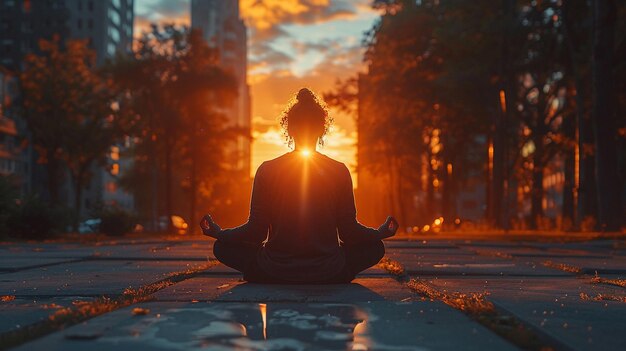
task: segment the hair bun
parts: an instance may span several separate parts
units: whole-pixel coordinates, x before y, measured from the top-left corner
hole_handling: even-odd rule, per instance
[[[304,88],[300,89],[297,95],[297,100],[302,103],[307,102],[316,102],[316,99],[314,93],[307,88]]]

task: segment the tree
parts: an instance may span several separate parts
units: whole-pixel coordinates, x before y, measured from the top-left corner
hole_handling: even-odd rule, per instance
[[[174,84],[175,99],[178,103],[182,123],[185,127],[182,135],[183,139],[181,156],[184,164],[188,169],[187,182],[189,198],[189,220],[193,225],[198,217],[198,195],[204,193],[199,189],[207,189],[223,169],[220,164],[224,157],[223,153],[225,144],[236,135],[236,130],[226,127],[226,118],[218,109],[233,102],[237,92],[236,83],[233,76],[221,69],[218,65],[218,53],[205,43],[199,31],[193,30],[187,36],[188,49],[185,55],[181,57],[177,71],[178,78]],[[195,224],[190,231],[195,232]]]
[[[86,41],[68,40],[62,49],[59,42],[42,40],[39,44],[42,55],[29,54],[25,60],[26,68],[21,75],[21,81],[24,97],[25,117],[32,135],[34,145],[40,155],[40,161],[46,164],[51,202],[56,205],[59,201],[59,187],[63,170],[68,167],[74,186],[74,204],[78,220],[80,216],[82,190],[91,178],[90,167],[95,164],[104,165],[108,149],[123,135],[122,124],[116,111],[113,107],[116,102],[115,95],[110,83],[95,70],[95,53],[88,48]]]
[[[592,5],[593,15],[592,83],[593,89],[593,97],[592,118],[595,136],[597,188],[599,213],[599,223],[602,231],[619,231],[621,224],[621,192],[622,186],[620,182],[618,164],[618,117],[615,109],[616,105],[616,94],[614,89],[613,72],[615,65],[615,32],[617,8],[614,0],[594,0]]]
[[[208,46],[199,33],[186,27],[179,28],[172,25],[161,27],[153,25],[151,31],[140,38],[138,50],[133,58],[128,59],[120,58],[108,68],[117,84],[130,95],[131,107],[137,119],[134,134],[138,140],[135,149],[135,165],[122,181],[124,187],[135,190],[142,212],[150,212],[154,228],[161,212],[169,218],[175,213],[188,213],[193,230],[197,209],[198,193],[207,194],[201,189],[217,178],[222,168],[223,152],[226,138],[232,137],[232,131],[227,128],[223,110],[231,103],[236,95],[236,89],[232,75],[218,67],[218,52]],[[145,182],[146,177],[152,181]]]

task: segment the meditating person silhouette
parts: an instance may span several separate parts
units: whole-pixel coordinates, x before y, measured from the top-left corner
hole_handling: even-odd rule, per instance
[[[378,263],[385,251],[382,240],[396,234],[398,222],[391,216],[377,229],[367,227],[357,222],[351,176],[347,166],[315,151],[317,144],[323,145],[323,141],[332,121],[325,106],[310,90],[304,88],[299,91],[294,102],[283,113],[281,123],[290,146],[295,145],[294,150],[277,158],[263,163],[257,170],[253,186],[249,218],[245,224],[231,229],[222,229],[208,214],[204,216],[200,224],[203,233],[216,239],[213,248],[214,255],[222,263],[243,273],[245,281],[263,283],[287,283],[298,284],[350,282],[360,272]]]

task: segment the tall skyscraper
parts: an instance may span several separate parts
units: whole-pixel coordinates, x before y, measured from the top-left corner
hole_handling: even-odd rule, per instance
[[[99,66],[118,52],[129,53],[132,49],[134,14],[134,0],[0,0],[0,65],[15,75],[23,68],[23,59],[26,54],[38,52],[38,40],[58,38],[61,42],[70,39],[85,39],[96,54],[96,61]],[[94,166],[92,180],[83,193],[81,201],[82,213],[86,215],[97,203],[110,204],[115,203],[131,209],[134,205],[132,196],[118,189],[116,179],[123,170],[129,168],[131,160],[120,158],[120,150],[124,150],[124,145],[112,145],[109,157],[109,166],[104,168]],[[44,173],[40,166],[35,168],[34,161],[31,174],[32,192],[46,193]],[[72,204],[73,190],[71,184],[66,183],[61,191],[68,204]]]
[[[232,73],[237,80],[238,96],[235,104],[225,111],[231,124],[249,130],[251,126],[249,86],[247,82],[247,28],[240,17],[239,6],[239,0],[191,0],[191,21],[192,27],[201,31],[204,38],[210,46],[218,50],[222,68]],[[234,144],[227,149],[233,170],[237,170],[248,176],[250,172],[250,142],[248,138],[239,137]]]
[[[132,44],[134,15],[133,7],[135,0],[0,0],[0,65],[15,71],[19,70],[25,54],[38,51],[38,40],[43,39],[51,39],[55,37],[62,41],[66,39],[87,39],[91,48],[96,51],[98,64],[103,63],[106,59],[114,56],[117,51],[130,52]]]

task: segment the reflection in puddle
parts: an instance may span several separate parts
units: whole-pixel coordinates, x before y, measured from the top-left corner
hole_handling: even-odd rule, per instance
[[[267,338],[267,305],[265,304],[259,304],[259,307],[262,319],[263,337],[264,340],[268,339]]]
[[[379,319],[369,308],[350,304],[337,304],[319,303],[311,304],[277,303],[206,303],[168,309],[157,315],[136,318],[132,319],[133,323],[116,333],[108,333],[97,341],[115,344],[122,344],[128,342],[137,342],[155,349],[186,350],[228,350],[232,349],[259,350],[424,350],[413,346],[386,345],[382,343],[373,341],[369,324]]]

